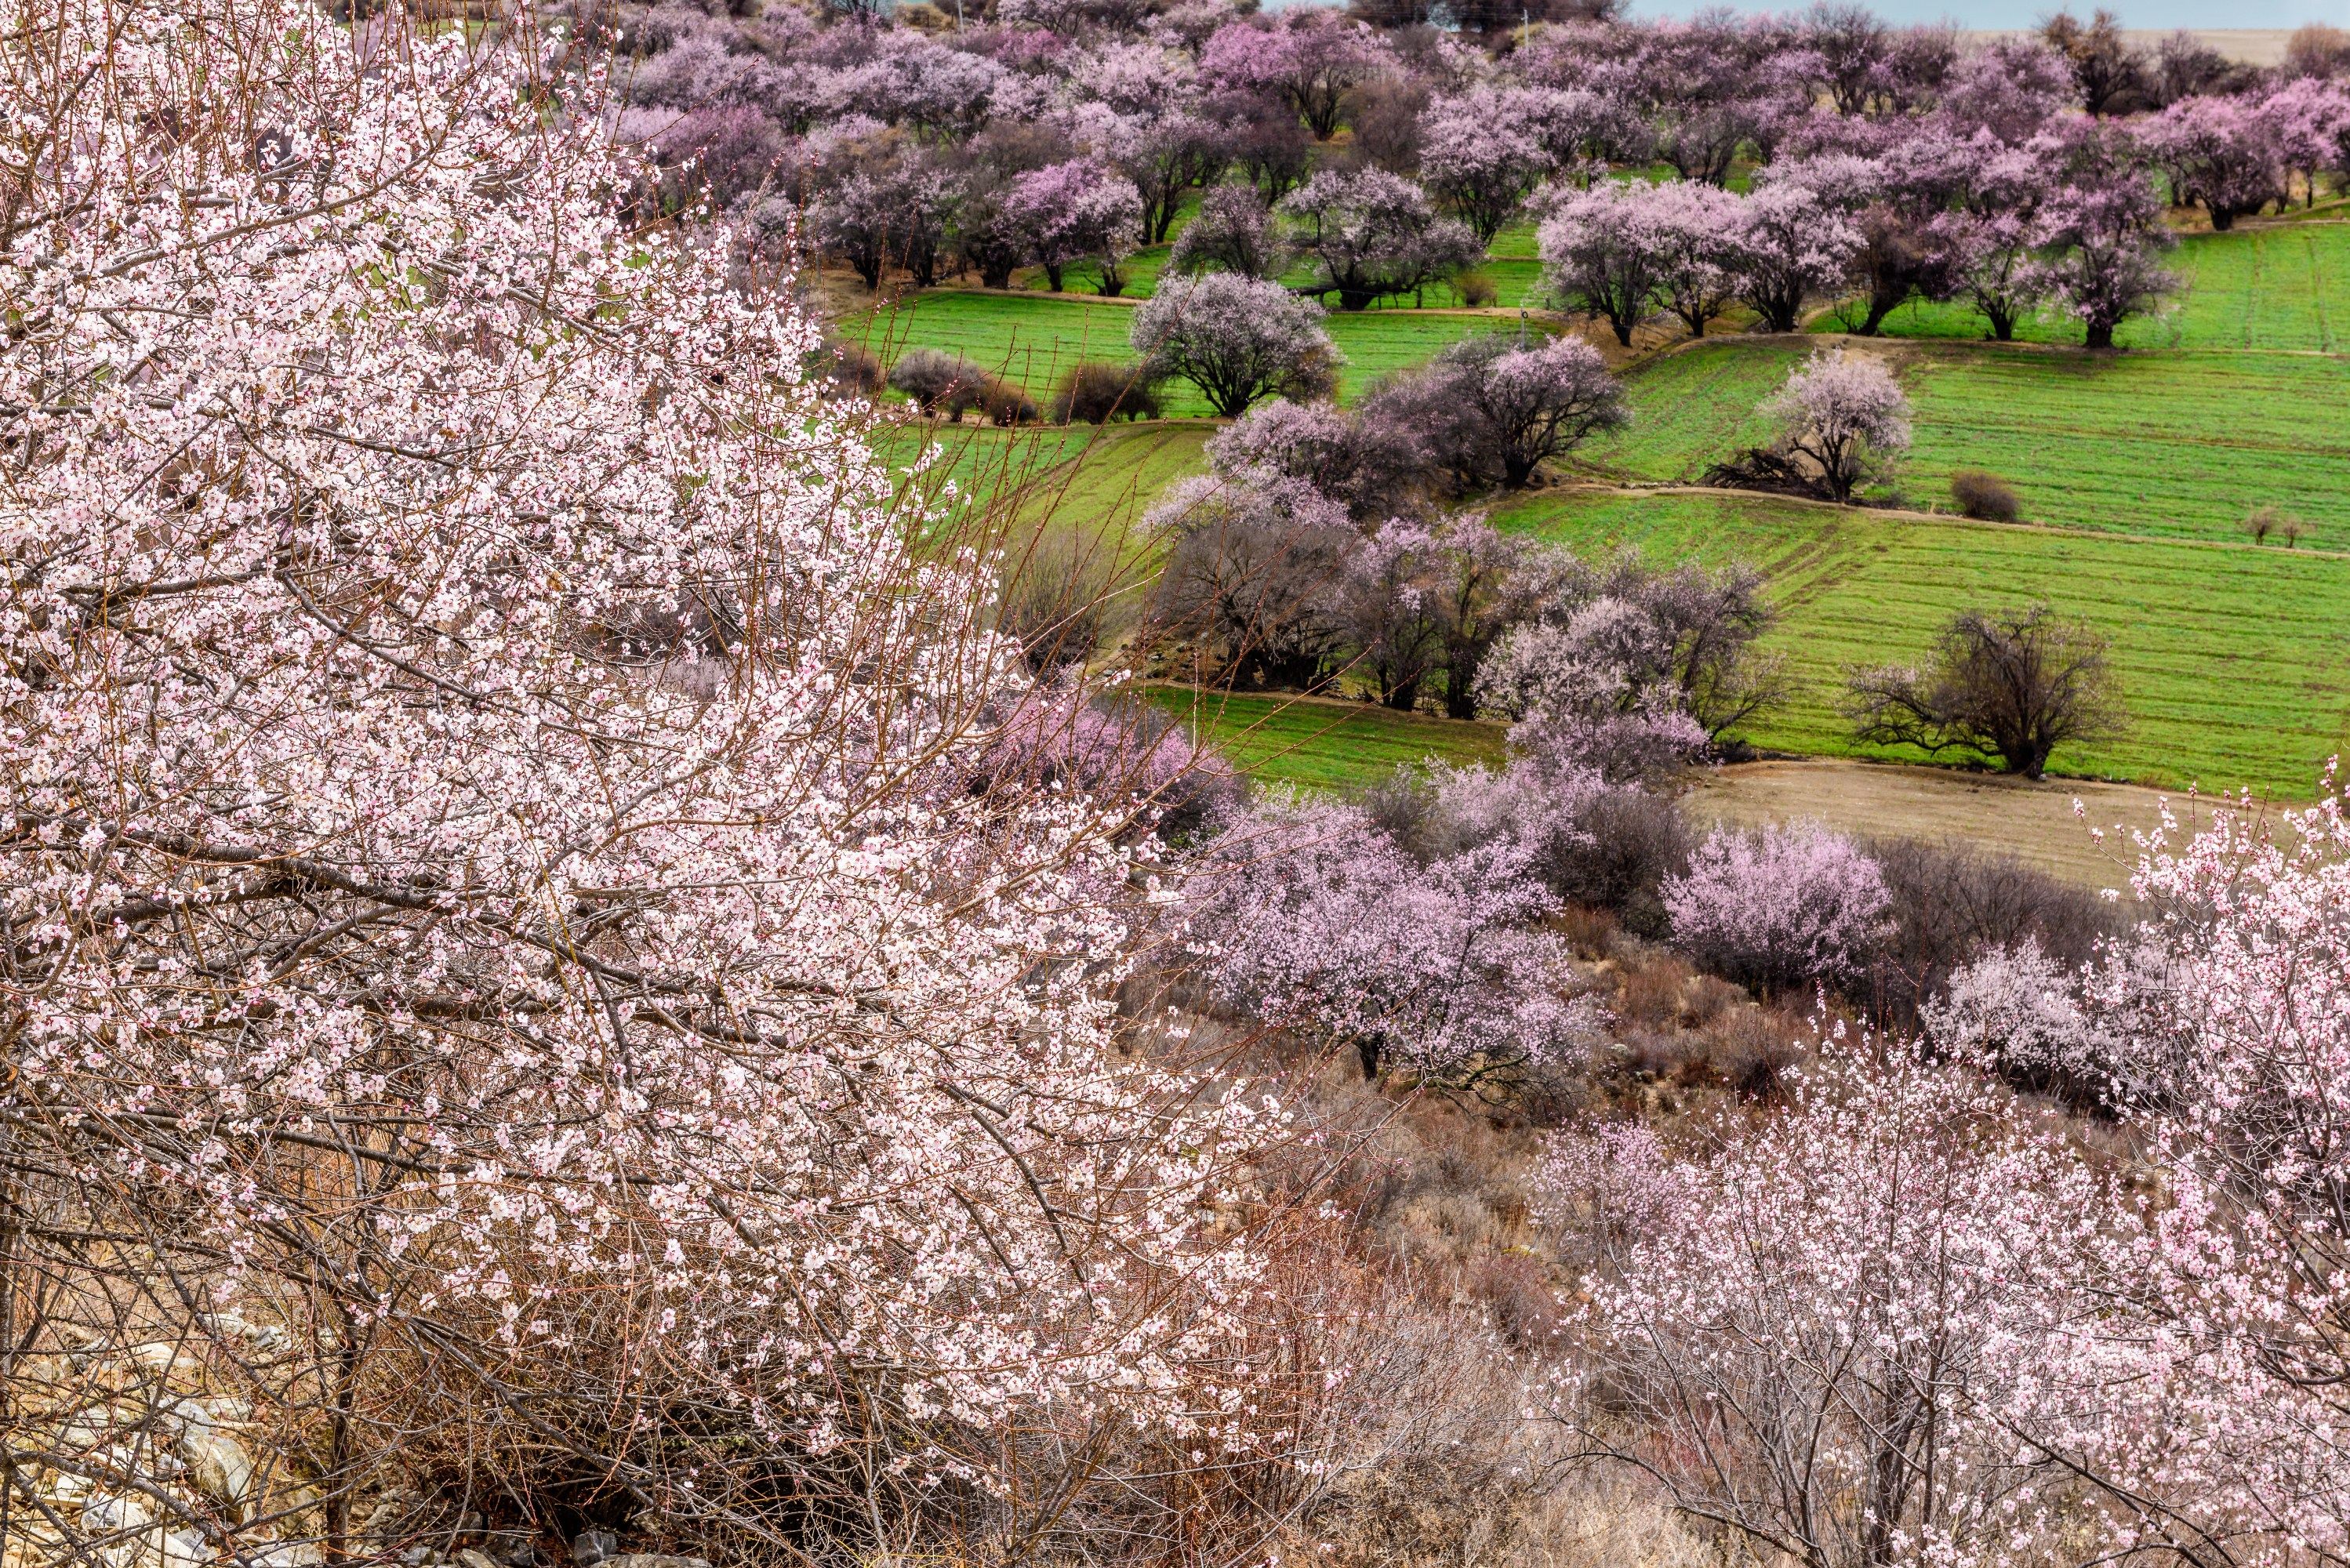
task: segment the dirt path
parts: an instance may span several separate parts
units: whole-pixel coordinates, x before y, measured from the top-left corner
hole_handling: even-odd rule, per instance
[[[2183,829],[2210,820],[2210,803],[2139,786],[2062,780],[2025,781],[1930,768],[1819,759],[1742,763],[1706,773],[1684,803],[1697,818],[1750,826],[1810,817],[1851,834],[1958,840],[2007,852],[2064,878],[2092,888],[2125,889],[2137,855],[2127,834],[2158,826],[2165,802]],[[2106,830],[2102,844],[2092,834],[2095,827]]]

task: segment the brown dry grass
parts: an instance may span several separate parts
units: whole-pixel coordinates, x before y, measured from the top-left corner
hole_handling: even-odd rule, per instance
[[[1809,818],[1856,836],[1956,840],[2006,854],[2076,885],[2126,891],[2137,855],[2130,835],[2158,827],[2166,804],[2184,831],[2209,825],[2210,801],[2134,785],[2054,780],[2033,782],[1983,774],[1833,759],[1741,763],[1703,774],[1683,803],[1697,820],[1748,826]]]

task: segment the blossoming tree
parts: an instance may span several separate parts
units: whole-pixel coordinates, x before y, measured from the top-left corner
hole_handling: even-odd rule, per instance
[[[1107,1050],[1134,866],[1088,794],[967,787],[1017,656],[984,629],[988,566],[951,516],[908,528],[890,474],[798,369],[818,337],[796,308],[739,291],[725,234],[632,233],[618,213],[642,171],[604,131],[593,78],[553,93],[533,36],[335,29],[293,4],[191,2],[105,9],[55,4],[0,45],[11,107],[0,263],[14,332],[0,363],[0,774],[7,937],[0,975],[0,1208],[8,1343],[38,1351],[137,1332],[172,1334],[257,1403],[254,1428],[318,1456],[317,1526],[331,1559],[352,1549],[352,1497],[392,1464],[589,1473],[627,1505],[772,1540],[836,1486],[881,1515],[893,1476],[986,1485],[1003,1416],[1162,1422],[1212,1444],[1236,1398],[1191,1381],[1251,1264],[1247,1246],[1196,1232],[1254,1115]],[[232,1307],[291,1358],[266,1371],[222,1324]],[[255,1523],[208,1515],[182,1522],[224,1551]]]

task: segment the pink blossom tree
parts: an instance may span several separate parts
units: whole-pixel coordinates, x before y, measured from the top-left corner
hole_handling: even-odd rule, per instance
[[[1699,847],[1686,874],[1666,881],[1662,894],[1675,942],[1704,964],[1732,979],[1774,992],[1816,982],[1831,984],[1856,977],[1882,935],[1890,898],[1877,867],[1850,839],[1809,823],[1745,833],[1719,828]]]
[[[1358,522],[1375,523],[1395,514],[1417,486],[1426,452],[1414,435],[1326,402],[1296,402],[1280,397],[1256,406],[1209,441],[1205,454],[1216,474],[1238,481],[1256,471],[1300,481],[1344,506]]]
[[[1061,290],[1065,270],[1076,262],[1089,260],[1096,264],[1098,293],[1114,297],[1124,290],[1123,263],[1139,245],[1143,206],[1133,183],[1082,158],[1022,174],[1014,178],[1004,202],[1007,219],[1028,236],[1031,257],[1044,268],[1053,290]]]
[[[1261,1019],[1357,1053],[1367,1077],[1393,1065],[1443,1087],[1473,1089],[1532,1068],[1556,1065],[1589,1044],[1603,1016],[1588,999],[1575,995],[1564,944],[1531,924],[1555,906],[1515,845],[1501,842],[1422,866],[1351,806],[1271,806],[1232,825],[1200,876],[1191,938],[1220,997]]]
[[[1908,402],[1894,376],[1876,358],[1823,348],[1794,371],[1762,410],[1778,424],[1778,451],[1814,471],[1834,500],[1848,503],[1857,486],[1873,472],[1908,451],[1909,441]]]
[[[1596,349],[1570,337],[1533,343],[1502,333],[1465,339],[1440,352],[1425,369],[1382,389],[1366,408],[1366,419],[1377,424],[1412,431],[1430,461],[1465,490],[1492,485],[1513,490],[1523,488],[1543,463],[1564,456],[1601,432],[1622,427],[1630,418],[1620,387]]]
[[[1232,273],[1214,273],[1191,280],[1167,279],[1134,316],[1130,341],[1154,376],[1190,379],[1221,417],[1236,418],[1260,398],[1277,394],[1302,400],[1326,395],[1333,388],[1339,356],[1322,325],[1324,312],[1315,302],[1299,298],[1276,284]]]
[[[2018,1415],[2047,1406],[2092,1412],[2104,1390],[2064,1385],[2083,1340],[2120,1327],[2106,1290],[2116,1257],[2140,1257],[2111,1234],[2133,1230],[2118,1192],[2052,1133],[2036,1127],[1981,1076],[1936,1065],[1901,1043],[1884,1042],[1874,1064],[1846,1047],[1798,1082],[1792,1109],[1751,1129],[1722,1122],[1679,1160],[1638,1129],[1562,1135],[1548,1155],[1545,1202],[1576,1253],[1592,1259],[1587,1305],[1569,1328],[1578,1352],[1551,1408],[1584,1457],[1643,1471],[1681,1509],[1762,1549],[1818,1568],[1876,1568],[1902,1562],[1991,1565],[2035,1557],[2095,1503],[2095,1491],[2014,1433]]]
[[[2034,224],[2033,240],[2047,254],[2039,270],[2047,289],[2084,327],[2086,347],[2110,349],[2119,323],[2151,309],[2177,283],[2157,258],[2175,243],[2163,223],[2163,202],[2126,133],[2097,121],[2085,120],[2049,139],[2050,161],[2058,172]]]
[[[2350,992],[2345,988],[2344,911],[2350,907],[2350,816],[2329,781],[2319,804],[2269,823],[2245,801],[2181,844],[2171,825],[2145,838],[2133,888],[2156,908],[2159,961],[2103,964],[2082,978],[2087,1002],[2103,1023],[2124,1030],[2144,1092],[2141,1120],[2176,1201],[2155,1218],[2158,1251],[2128,1282],[2133,1306],[2160,1326],[2160,1334],[2100,1344],[2114,1386],[2129,1377],[2131,1422],[2084,1432],[2052,1417],[2043,1442],[2080,1462],[2135,1521],[2137,1540],[2227,1552],[2237,1561],[2271,1563],[2341,1554],[2350,1542]],[[2147,1476],[2170,1478],[2151,1498],[2131,1490]]]
[[[2012,147],[1980,133],[1961,144],[1955,205],[1931,224],[1932,238],[1945,251],[1945,265],[1956,289],[1985,316],[1995,341],[2012,341],[2016,325],[2037,306],[2050,284],[2033,254],[2040,209],[2049,192],[2051,171],[2041,143]]]
[[[1768,330],[1788,333],[1798,329],[1805,300],[1839,284],[1860,242],[1860,235],[1837,208],[1813,188],[1793,180],[1772,182],[1743,200],[1733,254],[1739,297],[1761,317]]]
[[[2173,202],[2203,204],[2215,231],[2228,231],[2239,216],[2256,215],[2266,203],[2286,202],[2293,151],[2284,126],[2264,99],[2195,95],[2173,103],[2151,121],[2145,133],[2146,152],[2168,180]]]
[[[2038,38],[2013,36],[1991,38],[1964,55],[1952,69],[1939,99],[1939,113],[1956,135],[1968,140],[1981,132],[2004,146],[2020,146],[2029,141],[2075,99],[2071,69],[2064,57]]]
[[[1563,304],[1609,324],[1620,345],[1630,347],[1634,331],[1652,313],[1669,265],[1656,201],[1643,182],[1600,182],[1588,190],[1565,194],[1553,204],[1537,234],[1547,286]]]
[[[1180,272],[1196,272],[1216,268],[1253,277],[1270,278],[1281,270],[1284,253],[1267,205],[1253,185],[1218,186],[1206,193],[1193,217],[1170,249],[1168,265]]]
[[[1656,184],[1644,195],[1644,224],[1652,240],[1658,268],[1656,290],[1659,303],[1684,324],[1691,337],[1702,337],[1707,324],[1721,315],[1736,294],[1742,211],[1739,197],[1703,183],[1676,181]]]
[[[1817,59],[1769,19],[1745,20],[1712,12],[1686,22],[1663,22],[1642,33],[1637,57],[1620,75],[1624,87],[1647,102],[1656,129],[1655,153],[1682,178],[1723,186],[1743,145],[1773,140],[1781,125],[1802,114],[1809,104]]]
[[[1527,195],[1555,165],[1525,100],[1541,96],[1523,89],[1486,89],[1435,99],[1419,118],[1420,177],[1435,197],[1468,224],[1482,246],[1490,244],[1495,234],[1513,217]]]
[[[1373,75],[1388,57],[1389,48],[1382,36],[1336,12],[1312,7],[1283,13],[1272,23],[1236,22],[1219,28],[1201,49],[1200,67],[1202,77],[1231,88],[1270,90],[1281,97],[1320,140],[1326,140],[1336,131],[1348,90]]]
[[[724,244],[630,225],[616,202],[646,171],[611,140],[593,76],[553,95],[526,21],[494,35],[328,27],[306,6],[194,1],[99,13],[65,6],[36,49],[8,41],[14,164],[0,272],[35,334],[0,361],[10,569],[0,598],[10,942],[0,1108],[7,1131],[8,1406],[21,1410],[27,1364],[139,1324],[249,1402],[248,1440],[310,1455],[286,1552],[359,1557],[352,1499],[413,1467],[486,1496],[593,1472],[662,1528],[805,1542],[812,1508],[886,1523],[945,1476],[988,1494],[1006,1420],[1149,1422],[1205,1453],[1240,1437],[1198,1388],[1248,1283],[1253,1249],[1195,1225],[1261,1114],[1114,1048],[1116,978],[1144,913],[1117,807],[1078,792],[963,790],[993,702],[1024,688],[1015,649],[985,630],[991,567],[951,516],[910,528],[891,471],[800,369],[821,336],[786,295],[746,295]],[[203,1551],[257,1554],[270,1523],[203,1515]]]
[[[815,247],[847,261],[871,291],[879,291],[884,275],[894,266],[907,270],[917,287],[931,286],[947,253],[949,228],[958,192],[954,174],[923,156],[915,154],[883,159],[854,171],[817,199],[807,214],[806,234]]]
[[[1413,294],[1477,261],[1484,253],[1471,231],[1460,222],[1437,216],[1418,185],[1385,171],[1372,169],[1348,173],[1326,170],[1281,200],[1278,210],[1293,222],[1287,240],[1294,250],[1315,265],[1317,276],[1309,290],[1323,296],[1336,294],[1341,310],[1361,311],[1381,299]]]
[[[1687,764],[1703,751],[1708,736],[1660,677],[1672,658],[1669,636],[1638,603],[1627,598],[1606,595],[1584,603],[1565,618],[1523,623],[1505,635],[1481,665],[1476,691],[1480,706],[1513,720],[1512,746],[1539,760],[1548,772],[1587,772],[1610,784],[1649,783]]]
[[[1387,707],[1408,712],[1417,709],[1422,689],[1440,667],[1443,647],[1442,598],[1437,590],[1440,550],[1435,535],[1422,524],[1393,519],[1375,531],[1348,555],[1338,618],[1357,673],[1370,679],[1376,697]]]

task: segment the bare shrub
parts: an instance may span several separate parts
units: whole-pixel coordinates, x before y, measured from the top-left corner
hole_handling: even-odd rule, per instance
[[[1690,986],[1700,978],[1686,961],[1675,957],[1659,953],[1648,961],[1624,972],[1612,1007],[1619,1022],[1668,1028],[1691,1021],[1686,1018]]]
[[[1482,270],[1471,270],[1459,274],[1452,281],[1454,289],[1459,296],[1462,306],[1469,308],[1486,308],[1494,305],[1498,297],[1498,288],[1491,275]]]
[[[1715,1076],[1729,1088],[1749,1098],[1774,1101],[1783,1096],[1792,1080],[1790,1075],[1806,1058],[1809,1032],[1803,1020],[1783,1010],[1749,1005],[1731,1009],[1703,1027],[1707,1058]]]
[[[1155,384],[1144,379],[1139,366],[1089,360],[1073,367],[1061,381],[1051,404],[1051,418],[1055,424],[1086,423],[1102,426],[1116,417],[1132,420],[1157,419],[1161,415],[1161,405]]]
[[[1582,904],[1571,904],[1554,919],[1553,925],[1579,958],[1590,960],[1604,959],[1615,952],[1618,944],[1619,925],[1614,914],[1606,909]]]
[[[1021,387],[1002,378],[990,376],[981,385],[976,404],[988,422],[1000,427],[1009,427],[1037,422],[1039,416],[1038,406]]]
[[[1115,590],[1122,575],[1112,546],[1076,528],[1044,531],[1004,560],[995,610],[996,629],[1017,640],[1031,668],[1038,671],[1087,663],[1117,630]]]
[[[2022,609],[1962,612],[1947,626],[1923,666],[1886,666],[1856,670],[1850,676],[1847,709],[1857,739],[1871,743],[1913,745],[1933,757],[1953,753],[2034,779],[2041,776],[2054,748],[2066,743],[2106,738],[2122,732],[2127,718],[2106,655],[2106,639],[2082,621],[2064,618],[2044,603]]]
[[[887,385],[909,398],[924,415],[944,414],[951,419],[977,402],[987,378],[984,371],[962,358],[932,348],[918,348],[905,352],[889,369]]]
[[[2054,877],[2010,856],[1956,842],[1880,838],[1866,845],[1892,896],[1892,921],[1857,999],[1883,1022],[1906,1028],[1916,1023],[1921,1005],[1945,990],[1953,971],[1988,949],[2032,941],[2067,968],[2091,959],[2101,939],[2118,933],[2126,921],[2093,893]]]
[[[1507,1341],[1524,1350],[1541,1352],[1552,1347],[1565,1316],[1557,1291],[1541,1262],[1520,1251],[1483,1255],[1471,1262],[1463,1282],[1468,1296],[1485,1306],[1494,1326]]]
[[[812,358],[812,368],[827,397],[871,399],[881,390],[886,381],[879,359],[865,346],[835,340],[827,342]]]
[[[1950,483],[1951,495],[1961,514],[1972,519],[2008,523],[2019,521],[2022,515],[2021,501],[2013,490],[1997,477],[1982,471],[1962,470],[1952,473]]]

